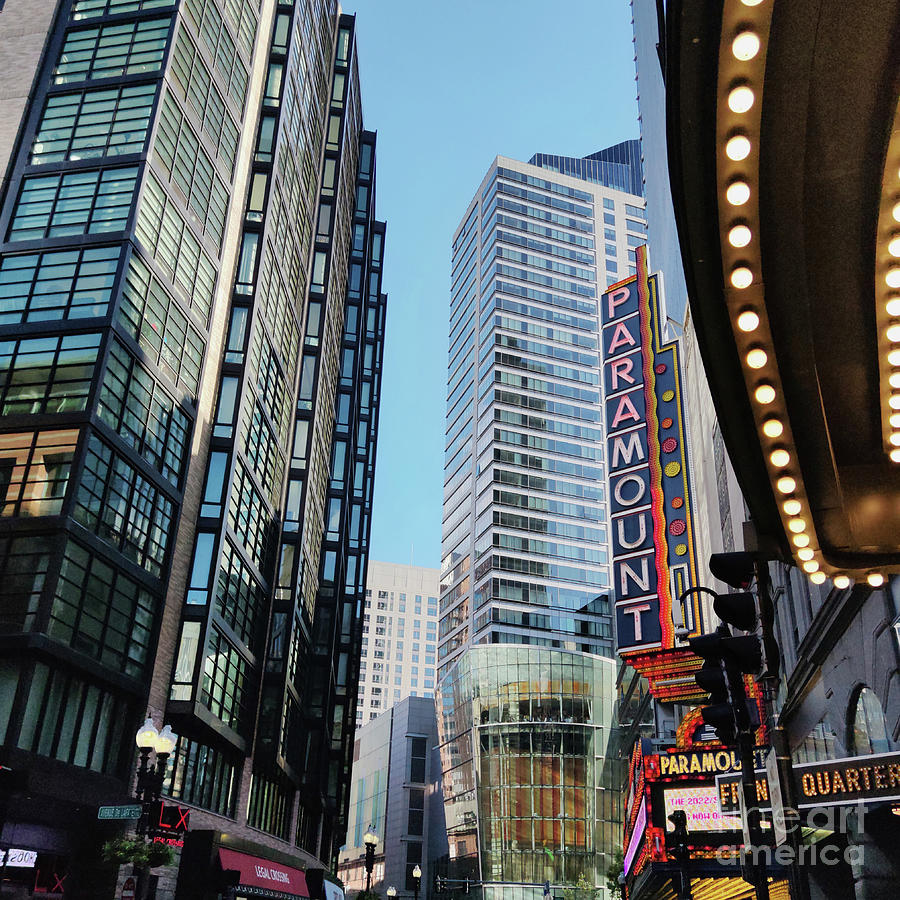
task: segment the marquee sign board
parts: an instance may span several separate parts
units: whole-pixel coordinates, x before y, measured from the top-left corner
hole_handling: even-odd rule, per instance
[[[676,626],[696,635],[703,630],[698,601],[692,601],[686,612],[676,606],[681,592],[697,583],[697,568],[677,341],[662,342],[659,275],[649,275],[646,246],[636,249],[637,275],[611,286],[601,297],[603,365],[613,569],[618,652],[640,671],[646,669],[636,657],[650,651],[686,652],[676,647]],[[685,697],[698,693],[692,678],[681,678],[670,698]]]
[[[867,755],[793,765],[794,795],[798,809],[881,801],[900,800],[900,751],[886,754]],[[737,810],[740,774],[723,774],[716,776],[720,813],[729,814]],[[762,809],[770,805],[766,770],[756,770],[757,793]]]

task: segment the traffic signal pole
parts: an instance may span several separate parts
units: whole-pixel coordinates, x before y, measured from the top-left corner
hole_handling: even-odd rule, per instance
[[[754,738],[752,732],[741,732],[738,736],[738,745],[741,764],[741,776],[744,807],[751,844],[745,851],[749,850],[750,856],[749,862],[744,858],[744,879],[754,887],[757,900],[769,900],[768,879],[765,864],[760,865],[755,851],[763,846],[763,839],[761,823],[761,815],[757,794],[754,749]]]

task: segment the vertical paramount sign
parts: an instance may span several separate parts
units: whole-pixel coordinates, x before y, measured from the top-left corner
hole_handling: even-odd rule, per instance
[[[676,623],[693,631],[697,626],[692,604],[685,622],[682,610],[672,606],[684,589],[697,583],[677,342],[662,344],[657,274],[649,277],[646,246],[637,249],[637,275],[610,287],[602,296],[603,359],[613,565],[618,650],[621,655],[674,648]]]

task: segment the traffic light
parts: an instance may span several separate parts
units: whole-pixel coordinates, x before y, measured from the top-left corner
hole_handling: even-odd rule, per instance
[[[708,566],[714,576],[732,587],[740,589],[740,592],[717,595],[713,605],[714,611],[721,621],[742,631],[751,633],[759,648],[759,664],[754,668],[745,672],[760,677],[778,678],[780,666],[780,655],[778,646],[774,638],[774,608],[766,586],[768,580],[763,577],[757,579],[757,566],[763,566],[752,553],[744,552],[712,554]],[[756,577],[757,589],[755,594],[747,590]],[[765,569],[758,574],[765,576]]]
[[[676,809],[668,816],[668,820],[673,824],[674,829],[668,836],[669,852],[676,862],[682,863],[688,860],[690,855],[688,844],[689,837],[687,827],[687,820],[685,811],[681,809]]]
[[[743,675],[752,673],[758,669],[760,664],[760,652],[758,639],[753,635],[732,636],[728,625],[722,624],[712,633],[689,639],[690,649],[704,660],[703,667],[694,675],[698,686],[710,694],[711,705],[703,707],[701,713],[703,720],[715,730],[720,741],[726,745],[735,743],[739,733],[759,726],[758,710],[755,701],[748,700]]]

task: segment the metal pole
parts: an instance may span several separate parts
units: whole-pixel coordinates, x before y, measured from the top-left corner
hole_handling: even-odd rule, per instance
[[[751,844],[751,861],[745,865],[751,877],[744,875],[745,880],[754,886],[757,900],[769,900],[768,880],[765,867],[758,865],[753,850],[762,846],[761,815],[757,798],[753,735],[749,732],[741,732],[738,737],[738,743],[741,761],[741,772],[742,790]]]

